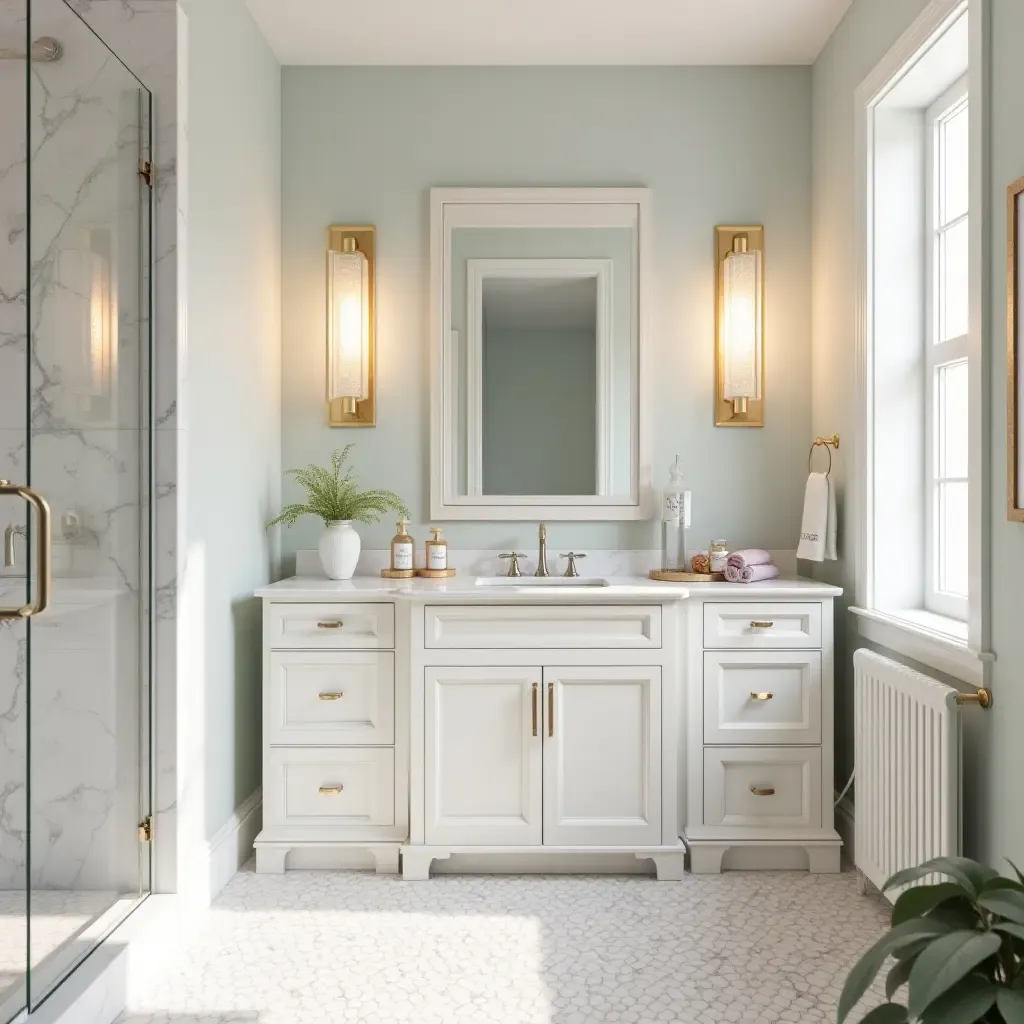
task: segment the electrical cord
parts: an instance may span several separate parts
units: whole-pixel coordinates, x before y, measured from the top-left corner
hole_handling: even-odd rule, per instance
[[[833,806],[837,808],[844,798],[854,782],[856,774],[856,769],[855,767],[842,791],[836,799]]]

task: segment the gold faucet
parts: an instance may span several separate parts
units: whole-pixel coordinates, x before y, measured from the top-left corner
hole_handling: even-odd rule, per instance
[[[534,576],[541,577],[547,577],[550,575],[547,563],[547,529],[545,523],[539,523],[539,544],[538,565]]]
[[[4,534],[4,568],[11,568],[16,566],[16,555],[15,540],[17,536],[26,537],[28,531],[22,526],[10,524],[6,527]]]

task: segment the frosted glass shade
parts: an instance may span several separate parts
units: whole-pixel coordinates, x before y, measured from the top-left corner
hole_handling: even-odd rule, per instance
[[[366,256],[353,248],[350,252],[329,252],[329,367],[328,396],[330,400],[343,399],[360,401],[369,397],[370,379],[370,320],[371,316],[369,263]]]
[[[88,342],[89,364],[91,383],[91,393],[94,397],[109,399],[111,392],[115,354],[113,342],[110,267],[108,261],[96,253],[86,253],[89,281]]]
[[[721,347],[723,399],[730,400],[761,400],[762,359],[762,253],[756,251],[733,251],[727,254],[721,265],[722,321]]]

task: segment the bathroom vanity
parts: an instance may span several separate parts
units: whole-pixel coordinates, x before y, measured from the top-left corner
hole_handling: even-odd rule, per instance
[[[838,871],[840,840],[833,827],[833,601],[838,589],[806,580],[778,580],[744,586],[711,583],[683,587],[639,579],[485,578],[401,581],[357,577],[348,582],[296,577],[256,591],[264,603],[264,825],[256,843],[258,871],[284,871],[292,851],[372,854],[378,869],[424,880],[434,861],[513,871],[523,867],[590,870],[597,862],[652,861],[660,879],[681,878],[687,851],[694,872],[717,871],[726,865]]]

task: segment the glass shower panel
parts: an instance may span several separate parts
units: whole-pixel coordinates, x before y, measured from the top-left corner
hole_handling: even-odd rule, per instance
[[[138,827],[148,814],[149,616],[149,363],[148,238],[150,191],[140,174],[140,161],[148,160],[150,96],[135,77],[63,0],[31,0],[31,37],[51,37],[60,43],[60,59],[32,61],[28,87],[29,185],[29,301],[27,477],[52,510],[53,600],[48,612],[28,622],[28,685],[31,714],[29,776],[29,1007],[34,1007],[133,907],[149,885],[148,845],[139,842]]]
[[[27,323],[26,161],[27,157],[26,112],[27,76],[25,55],[28,28],[27,0],[0,0],[0,133],[0,479],[21,480],[25,472]],[[27,623],[22,619],[0,620],[0,1021],[8,1021],[24,1006],[28,932],[26,879],[27,851]],[[0,530],[4,535],[4,557],[0,559],[0,608],[23,607],[28,600],[24,568],[7,567],[9,545],[16,544],[23,553],[26,505],[16,497],[0,497]]]

